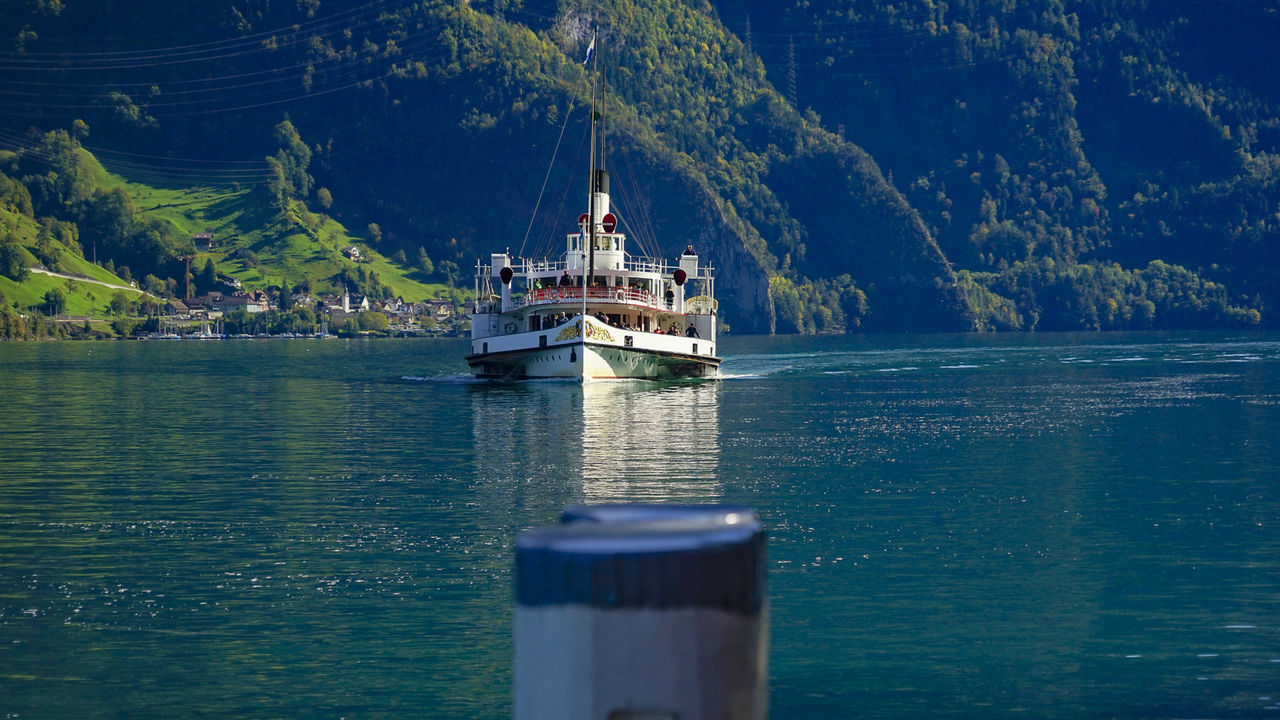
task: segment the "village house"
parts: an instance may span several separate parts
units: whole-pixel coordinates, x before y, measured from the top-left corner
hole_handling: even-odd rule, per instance
[[[404,316],[412,316],[413,312],[413,307],[407,304],[400,298],[394,298],[379,303],[376,309],[391,318],[396,318]]]
[[[330,296],[322,298],[321,302],[326,310],[334,320],[341,320],[355,313],[369,310],[371,306],[367,297],[345,293],[339,296]]]
[[[422,304],[424,313],[439,321],[447,320],[453,316],[453,306],[452,301],[443,299],[426,300]]]
[[[247,293],[236,293],[222,297],[212,308],[226,313],[241,309],[251,313],[267,312],[271,307],[269,298],[263,290],[254,290]]]
[[[188,299],[184,301],[190,312],[191,318],[212,319],[223,317],[223,312],[215,308],[221,301],[223,297],[221,293],[213,292],[208,294]]]
[[[343,309],[347,312],[364,312],[371,310],[371,304],[367,296],[355,294],[344,294],[343,299]]]

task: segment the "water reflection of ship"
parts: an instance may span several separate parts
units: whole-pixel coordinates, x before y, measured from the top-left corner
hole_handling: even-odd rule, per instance
[[[478,482],[494,493],[509,494],[516,504],[548,503],[552,506],[580,499],[592,502],[641,500],[648,501],[710,502],[719,498],[719,383],[662,384],[644,381],[573,384],[557,382],[478,384],[472,394],[472,422]]]
[[[590,501],[650,500],[711,501],[721,493],[717,475],[720,456],[719,435],[719,383],[657,385],[650,383],[588,383],[582,387],[583,407],[582,470],[585,498]]]

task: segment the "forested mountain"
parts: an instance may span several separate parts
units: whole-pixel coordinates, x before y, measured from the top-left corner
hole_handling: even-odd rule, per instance
[[[211,0],[201,3],[148,0],[9,0],[0,9],[0,143],[16,153],[0,164],[1,182],[26,188],[33,217],[78,224],[80,235],[100,233],[84,203],[54,202],[57,178],[33,168],[54,129],[91,150],[111,171],[155,185],[253,185],[262,205],[283,212],[299,201],[367,234],[384,256],[434,259],[433,266],[464,284],[475,259],[503,249],[530,254],[556,251],[584,203],[588,79],[582,61],[592,30],[599,27],[613,188],[623,226],[646,250],[671,256],[690,243],[718,267],[724,314],[734,331],[1077,329],[1275,326],[1280,289],[1280,85],[1272,79],[1280,21],[1275,4],[1230,0],[1214,3],[1030,0],[801,0],[732,2],[688,0],[385,0]],[[157,269],[182,250],[152,247]]]

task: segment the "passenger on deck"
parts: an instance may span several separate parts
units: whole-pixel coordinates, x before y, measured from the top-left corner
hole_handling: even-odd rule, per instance
[[[700,337],[697,329],[694,325],[690,324],[686,329],[685,333],[687,337],[696,338]]]
[[[572,285],[572,281],[566,269],[563,273],[559,281],[559,286],[564,287]]]

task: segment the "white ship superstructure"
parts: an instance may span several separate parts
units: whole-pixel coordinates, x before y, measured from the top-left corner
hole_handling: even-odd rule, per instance
[[[472,348],[467,360],[476,376],[490,378],[571,378],[576,379],[717,377],[720,359],[717,355],[717,307],[711,266],[703,264],[690,245],[675,262],[628,254],[625,235],[617,230],[617,219],[610,210],[607,172],[595,168],[588,211],[580,216],[578,231],[567,234],[564,254],[538,259],[515,258],[505,253],[493,253],[488,264],[478,261],[472,322]]]

